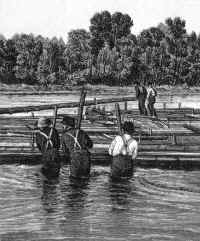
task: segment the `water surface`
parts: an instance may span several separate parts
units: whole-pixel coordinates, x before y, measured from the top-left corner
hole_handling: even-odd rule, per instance
[[[70,180],[68,165],[62,168],[59,179],[55,180],[48,180],[43,178],[39,173],[40,166],[8,165],[1,165],[0,168],[0,240],[79,240],[83,241],[88,240],[145,240],[178,240],[182,241],[191,240],[199,240],[200,234],[200,210],[199,206],[200,200],[200,171],[194,171],[190,172],[182,171],[137,168],[133,178],[128,181],[118,182],[113,182],[109,176],[109,167],[93,166],[91,179],[84,181]]]

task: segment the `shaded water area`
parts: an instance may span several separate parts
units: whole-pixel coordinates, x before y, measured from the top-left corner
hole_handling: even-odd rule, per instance
[[[91,176],[89,180],[82,181],[69,179],[69,170],[68,166],[64,166],[61,171],[60,177],[56,180],[46,180],[39,172],[40,166],[8,165],[0,165],[0,241],[13,240],[79,240],[83,241],[88,240],[118,240],[122,241],[131,240],[181,240],[199,240],[200,234],[200,210],[199,206],[200,200],[200,171],[183,171],[151,169],[136,169],[134,177],[127,181],[115,182],[110,179],[109,174],[110,171],[108,166],[93,166]]]

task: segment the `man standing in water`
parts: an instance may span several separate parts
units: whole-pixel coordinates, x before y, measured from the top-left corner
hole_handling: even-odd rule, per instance
[[[42,154],[42,162],[43,164],[42,169],[42,173],[47,176],[52,177],[56,176],[59,174],[60,168],[60,159],[58,151],[60,146],[59,134],[58,133],[56,129],[52,129],[51,124],[51,120],[47,118],[43,117],[38,120],[37,124],[38,130],[36,133],[36,143],[38,148]],[[49,137],[51,132],[52,132],[50,139]]]
[[[138,144],[137,142],[132,136],[134,132],[134,126],[132,122],[126,121],[123,125],[122,130],[123,128],[123,135],[117,135],[112,142],[109,148],[109,153],[112,157],[111,174],[111,176],[116,178],[132,176],[133,172],[134,163],[133,163],[137,156],[138,152]]]
[[[88,137],[87,133],[82,130],[77,130],[75,127],[75,119],[69,116],[65,116],[62,121],[63,127],[63,133],[61,139],[61,143],[63,152],[65,156],[66,161],[70,161],[70,176],[77,177],[79,177],[88,176],[90,172],[90,154],[89,149],[93,147],[93,143],[89,136]]]
[[[136,98],[138,101],[138,106],[140,114],[141,115],[147,115],[147,111],[145,105],[145,103],[147,95],[147,91],[145,87],[139,82],[136,82],[135,90],[136,94]]]

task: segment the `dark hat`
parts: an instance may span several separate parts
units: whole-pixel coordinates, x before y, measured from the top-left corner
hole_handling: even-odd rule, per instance
[[[132,134],[134,131],[135,130],[133,122],[129,121],[125,121],[123,125],[123,130],[128,133]]]
[[[76,126],[75,125],[75,119],[73,117],[69,116],[64,116],[61,122],[62,124],[72,127]]]

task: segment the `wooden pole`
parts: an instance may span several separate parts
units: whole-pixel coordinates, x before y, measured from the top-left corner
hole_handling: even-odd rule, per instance
[[[125,101],[124,104],[124,110],[127,111],[127,101]]]
[[[83,109],[85,104],[86,90],[85,92],[84,87],[81,92],[80,101],[79,100],[78,115],[78,119],[76,127],[77,130],[80,130],[82,118]]]
[[[53,124],[50,131],[48,138],[48,140],[46,146],[46,150],[47,150],[52,136],[53,132],[54,128],[55,130],[57,115],[57,106],[55,106],[54,111],[54,115]]]
[[[118,103],[116,103],[115,106],[117,121],[118,131],[121,136],[123,136],[122,125],[121,121],[121,117],[120,108]]]
[[[98,103],[96,98],[94,98],[95,108],[96,109],[97,109],[97,105]]]
[[[167,123],[168,129],[170,126],[170,121],[168,116],[167,118]]]
[[[78,110],[78,118],[76,126],[76,138],[78,138],[79,131],[81,126],[82,117],[84,105],[85,104],[86,90],[85,92],[83,87],[81,93],[80,98]],[[77,143],[76,141],[75,144],[75,148],[77,144]]]
[[[32,150],[34,151],[35,147],[35,134],[36,133],[32,132],[31,141]]]

